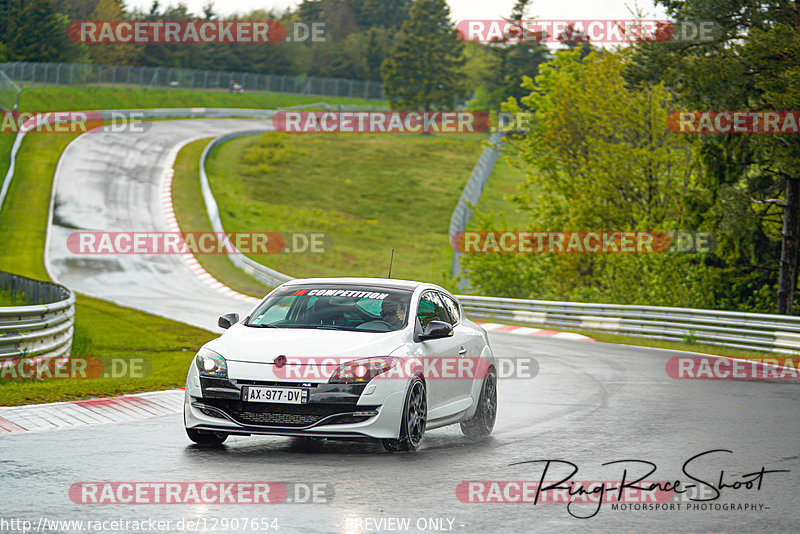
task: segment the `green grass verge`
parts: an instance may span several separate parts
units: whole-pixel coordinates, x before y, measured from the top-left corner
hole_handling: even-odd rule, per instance
[[[30,111],[108,109],[209,107],[270,109],[325,101],[332,104],[385,105],[381,101],[352,98],[258,92],[234,94],[223,91],[210,91],[175,89],[107,88],[79,87],[39,87],[24,89],[20,96],[20,109]],[[0,179],[5,176],[9,163],[9,155],[14,137],[14,133],[0,133]]]
[[[200,107],[273,109],[283,107],[324,101],[333,104],[360,104],[385,105],[381,101],[352,98],[260,92],[253,92],[237,94],[219,91],[211,91],[176,89],[160,89],[146,90],[134,88],[46,87],[24,89],[20,97],[20,109],[41,111],[48,110],[118,109],[133,108],[177,108]]]
[[[0,406],[79,399],[177,387],[183,385],[186,372],[196,349],[215,335],[208,331],[78,294],[76,308],[74,356],[88,356],[119,359],[144,358],[149,359],[151,371],[147,377],[132,379],[108,379],[0,380]],[[30,136],[26,138],[20,151],[19,166],[0,217],[0,269],[42,280],[48,279],[42,262],[52,181],[59,154],[74,136],[68,135]]]
[[[0,306],[23,306],[29,304],[29,303],[24,293],[20,292],[14,292],[10,289],[4,290],[0,289]]]
[[[63,379],[29,380],[0,380],[0,404],[5,406],[71,400],[118,395],[180,387],[184,385],[187,370],[199,345],[217,336],[210,332],[193,327],[82,295],[78,295],[76,307],[76,338],[72,356],[102,358],[106,361],[113,359],[126,364],[145,360],[144,367],[146,376],[129,378]]]
[[[58,159],[63,150],[75,136],[65,135],[30,135],[26,137],[19,152],[16,170],[0,215],[0,269],[42,280],[48,279],[43,263],[43,256],[53,176]]]
[[[0,184],[2,184],[2,179],[4,178],[10,163],[10,153],[14,139],[14,135],[7,133],[0,133]]]
[[[463,187],[482,149],[481,136],[380,135],[376,134],[302,135],[270,133],[259,136],[233,140],[215,149],[209,159],[207,170],[226,231],[325,232],[333,244],[326,253],[251,255],[256,261],[296,277],[319,276],[386,276],[391,250],[395,249],[393,277],[431,281],[452,288],[450,273],[452,250],[447,234],[451,215]],[[503,177],[511,169],[502,165],[499,174]]]
[[[506,225],[499,229],[520,230],[526,229],[526,214],[516,209],[514,205],[507,200],[507,196],[516,194],[518,185],[525,179],[523,170],[510,166],[507,159],[502,154],[498,159],[481,196],[475,207],[478,213],[496,213],[498,224],[501,219]],[[467,226],[472,230],[472,225]]]
[[[211,139],[203,139],[188,144],[181,149],[175,161],[172,195],[173,205],[179,226],[183,232],[212,232],[213,230],[206,214],[204,201],[202,197],[198,175],[198,167],[201,153]],[[264,296],[270,289],[234,266],[226,254],[197,254],[196,257],[207,272],[236,291],[260,298]]]

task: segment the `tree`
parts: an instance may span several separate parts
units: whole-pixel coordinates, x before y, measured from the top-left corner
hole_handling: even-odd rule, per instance
[[[715,22],[716,30],[709,41],[652,43],[639,46],[627,76],[631,81],[649,83],[663,79],[678,96],[684,109],[715,110],[800,110],[800,92],[797,85],[800,51],[799,4],[790,0],[755,2],[747,0],[661,0],[671,19],[678,21],[708,20]],[[791,313],[796,294],[800,207],[800,177],[797,172],[800,155],[795,136],[772,134],[768,135],[702,135],[696,140],[706,182],[713,195],[705,202],[695,202],[694,219],[710,226],[720,234],[720,246],[714,260],[730,269],[730,279],[722,281],[721,287],[736,287],[741,279],[747,279],[750,292],[778,284],[774,295],[779,313]]]
[[[464,86],[460,76],[460,69],[463,63],[461,56],[463,44],[459,39],[449,18],[449,8],[444,0],[417,0],[410,9],[409,19],[403,24],[398,38],[380,69],[390,107],[428,110],[452,107],[456,101],[464,96]]]
[[[113,43],[93,44],[89,45],[90,55],[92,63],[103,65],[137,65],[142,48],[142,44],[130,43]],[[128,18],[121,0],[98,0],[96,7],[91,16],[91,20],[102,21],[124,20]]]
[[[539,42],[524,40],[512,43],[501,41],[485,44],[469,43],[465,49],[466,59],[471,85],[477,88],[475,98],[470,104],[472,108],[488,111],[498,108],[501,102],[510,97],[518,99],[529,93],[521,86],[524,75],[534,79],[538,73],[539,66],[549,60],[551,55],[547,46]],[[521,27],[526,18],[525,14],[529,0],[518,0],[513,9],[509,20]]]
[[[381,81],[381,65],[388,55],[391,42],[390,41],[391,36],[384,28],[375,27],[367,29],[367,37],[364,50],[366,65],[366,79],[372,81]]]
[[[3,40],[6,50],[7,60],[12,61],[31,61],[54,62],[69,61],[80,54],[80,48],[69,40],[67,36],[68,21],[65,15],[57,13],[49,0],[5,0],[2,7],[5,16],[1,28],[5,28]]]
[[[669,230],[682,228],[685,213],[684,198],[705,195],[692,170],[691,139],[666,132],[664,126],[674,103],[664,85],[632,87],[621,76],[630,55],[626,52],[608,53],[592,52],[581,61],[580,50],[558,52],[553,60],[543,65],[536,80],[526,77],[522,83],[529,94],[517,102],[514,98],[502,108],[511,113],[527,112],[533,115],[529,131],[507,137],[505,152],[512,162],[526,172],[526,179],[512,199],[515,206],[527,214],[529,231]],[[472,284],[482,291],[513,296],[560,300],[585,300],[605,302],[678,304],[677,299],[693,299],[692,304],[708,304],[703,291],[697,291],[704,267],[691,258],[678,259],[668,254],[467,254],[462,261]],[[483,218],[484,230],[500,229],[492,218]],[[646,283],[637,283],[647,273]]]
[[[196,44],[188,45],[177,43],[147,43],[142,46],[141,57],[141,63],[148,66],[158,66],[184,68],[192,68],[194,61],[200,61],[204,58],[202,54],[197,54],[197,46],[205,46]],[[158,0],[153,0],[149,13],[143,14],[142,19],[149,21],[188,21],[194,19],[185,4],[170,5],[162,11]],[[212,46],[223,46],[216,44]]]
[[[412,4],[412,0],[349,0],[353,8],[358,26],[363,29],[376,27],[394,29],[399,29],[404,21],[409,18],[409,12]]]
[[[70,21],[91,20],[109,20],[107,19],[92,19],[92,14],[97,8],[99,0],[53,0],[53,6],[57,11],[66,15]]]

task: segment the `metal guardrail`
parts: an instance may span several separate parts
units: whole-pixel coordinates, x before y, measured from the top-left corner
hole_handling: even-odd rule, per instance
[[[205,148],[200,158],[199,169],[201,192],[205,202],[207,214],[214,232],[225,234],[219,214],[219,208],[211,190],[205,169],[205,165],[209,154],[215,147],[227,141],[241,137],[261,134],[271,130],[265,129],[258,129],[235,132],[220,136],[212,140]],[[262,283],[270,287],[275,287],[293,278],[260,264],[240,253],[232,243],[228,241],[232,251],[227,252],[228,257],[234,265]]]
[[[490,146],[483,150],[466,183],[451,217],[448,235],[451,244],[457,233],[465,231],[472,214],[470,206],[477,204],[500,153],[502,132],[495,132],[489,139]],[[461,254],[454,249],[452,262],[451,273],[454,278],[459,275],[461,269],[459,261]],[[463,281],[461,289],[465,289],[466,285]]]
[[[792,354],[800,353],[800,316],[791,316],[682,308],[545,301],[462,295],[459,299],[469,317],[527,324],[539,327],[557,326],[563,328],[614,333],[621,335],[673,341],[688,341],[734,348]],[[41,353],[56,347],[63,338],[57,338],[58,326],[69,331],[70,341],[74,308],[74,295],[62,286],[54,286],[71,294],[65,300],[45,305],[51,307],[27,325],[38,330],[40,344],[31,348]],[[465,228],[470,215],[467,202],[476,203],[499,153],[487,147],[473,172],[451,220],[451,234]],[[103,112],[145,111],[146,117],[177,118],[182,117],[237,116],[255,118],[270,118],[276,111],[233,109],[161,109],[157,110],[107,110]],[[204,200],[215,232],[224,232],[219,216],[219,210],[210,189],[204,163],[214,146],[236,137],[259,134],[269,130],[265,128],[237,132],[216,138],[204,149],[199,168]],[[235,265],[271,287],[292,279],[288,275],[272,270],[240,254],[230,254]],[[8,319],[4,311],[31,307],[0,308],[0,344],[12,339],[10,329],[2,327]],[[18,134],[12,153],[12,164],[0,191],[0,205],[13,173],[13,160],[23,134]],[[59,350],[69,351],[68,343],[62,343]],[[56,316],[69,316],[68,320],[59,322]],[[26,324],[19,317],[17,325]],[[315,105],[329,107],[323,102]],[[43,282],[29,281],[35,285]]]
[[[459,295],[459,299],[466,313],[471,317],[527,324],[539,327],[552,327],[614,333],[620,335],[672,341],[686,341],[742,349],[795,354],[800,352],[800,317],[697,309],[527,300],[479,296]],[[490,139],[491,146],[484,150],[469,179],[451,219],[450,236],[466,229],[471,213],[468,205],[477,203],[499,154],[495,147],[501,140],[500,134],[494,134]],[[200,163],[200,180],[208,214],[215,232],[224,232],[215,199],[211,193],[205,169],[206,157],[214,147],[232,138],[263,133],[265,129],[232,133],[216,138],[204,150]],[[229,254],[235,265],[268,286],[276,286],[293,278],[256,263],[242,254]],[[457,265],[457,257],[454,257],[454,270]]]
[[[541,328],[554,327],[578,330],[607,332],[627,336],[670,341],[694,342],[740,349],[792,354],[800,354],[800,317],[792,316],[666,307],[544,301],[463,295],[459,298],[466,313],[476,318],[527,324]],[[484,149],[469,178],[451,218],[449,232],[451,242],[458,232],[465,231],[471,215],[470,206],[478,202],[500,152],[495,147],[502,147],[501,133],[497,132],[490,138],[491,146]],[[452,269],[453,277],[460,273],[459,253],[454,251]],[[460,289],[466,289],[462,279]]]
[[[153,108],[149,109],[90,110],[94,113],[98,113],[103,119],[112,119],[115,114],[128,114],[132,113],[141,114],[135,117],[145,120],[149,119],[170,118],[210,118],[237,117],[259,119],[271,119],[274,115],[276,110],[271,110],[240,108]],[[26,133],[25,131],[19,131],[15,137],[9,157],[9,166],[0,188],[0,212],[2,209],[3,203],[15,171],[16,156]],[[312,106],[325,105],[321,104],[309,104]]]
[[[582,330],[599,331],[629,336],[672,341],[694,342],[740,349],[792,354],[800,353],[800,317],[792,316],[683,308],[544,301],[475,296],[459,296],[460,300],[465,311],[473,317],[534,325],[538,327],[556,326]]]
[[[68,355],[72,344],[75,296],[72,291],[60,285],[40,281],[0,271],[0,288],[22,294],[34,304],[21,306],[0,307],[0,360],[32,357],[38,360],[56,358]]]
[[[199,165],[199,176],[202,195],[205,202],[207,214],[214,232],[225,233],[219,214],[219,208],[211,190],[205,168],[208,156],[214,148],[225,142],[241,137],[261,134],[272,130],[266,129],[253,129],[226,134],[213,139],[205,148],[201,155]],[[229,240],[226,252],[229,258],[234,265],[260,282],[270,287],[275,287],[294,278],[269,268],[251,259],[239,251]],[[341,111],[346,110],[381,109],[368,106],[331,105],[324,102],[289,107],[280,109],[297,109],[313,107],[319,107]]]
[[[200,90],[232,90],[232,83],[249,92],[273,92],[297,94],[385,100],[383,84],[379,82],[297,75],[262,74],[233,71],[219,71],[166,67],[120,66],[66,63],[8,62],[0,64],[0,70],[23,87],[44,86],[83,86],[128,88],[133,87],[150,88],[155,87]]]
[[[0,71],[0,111],[17,111],[19,104],[19,99],[22,89],[1,70]]]

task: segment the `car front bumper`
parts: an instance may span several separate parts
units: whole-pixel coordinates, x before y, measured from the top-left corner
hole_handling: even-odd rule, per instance
[[[221,379],[200,377],[196,367],[192,364],[187,378],[184,408],[185,427],[192,429],[242,435],[256,434],[313,437],[364,438],[398,438],[404,403],[407,381],[396,379],[374,379],[367,384],[345,384],[307,383],[244,379]],[[249,386],[266,386],[299,387],[309,390],[308,402],[304,404],[255,403],[242,401],[242,388]]]

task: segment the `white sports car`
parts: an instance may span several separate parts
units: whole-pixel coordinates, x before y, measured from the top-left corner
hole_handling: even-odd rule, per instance
[[[220,316],[219,325],[228,331],[201,347],[190,367],[186,383],[184,422],[189,439],[202,445],[219,445],[230,435],[268,434],[317,438],[376,438],[390,451],[417,450],[426,430],[456,423],[470,439],[489,435],[494,427],[497,406],[495,361],[485,330],[466,318],[456,298],[437,285],[402,280],[369,278],[295,279],[273,290],[242,320],[235,314]]]

